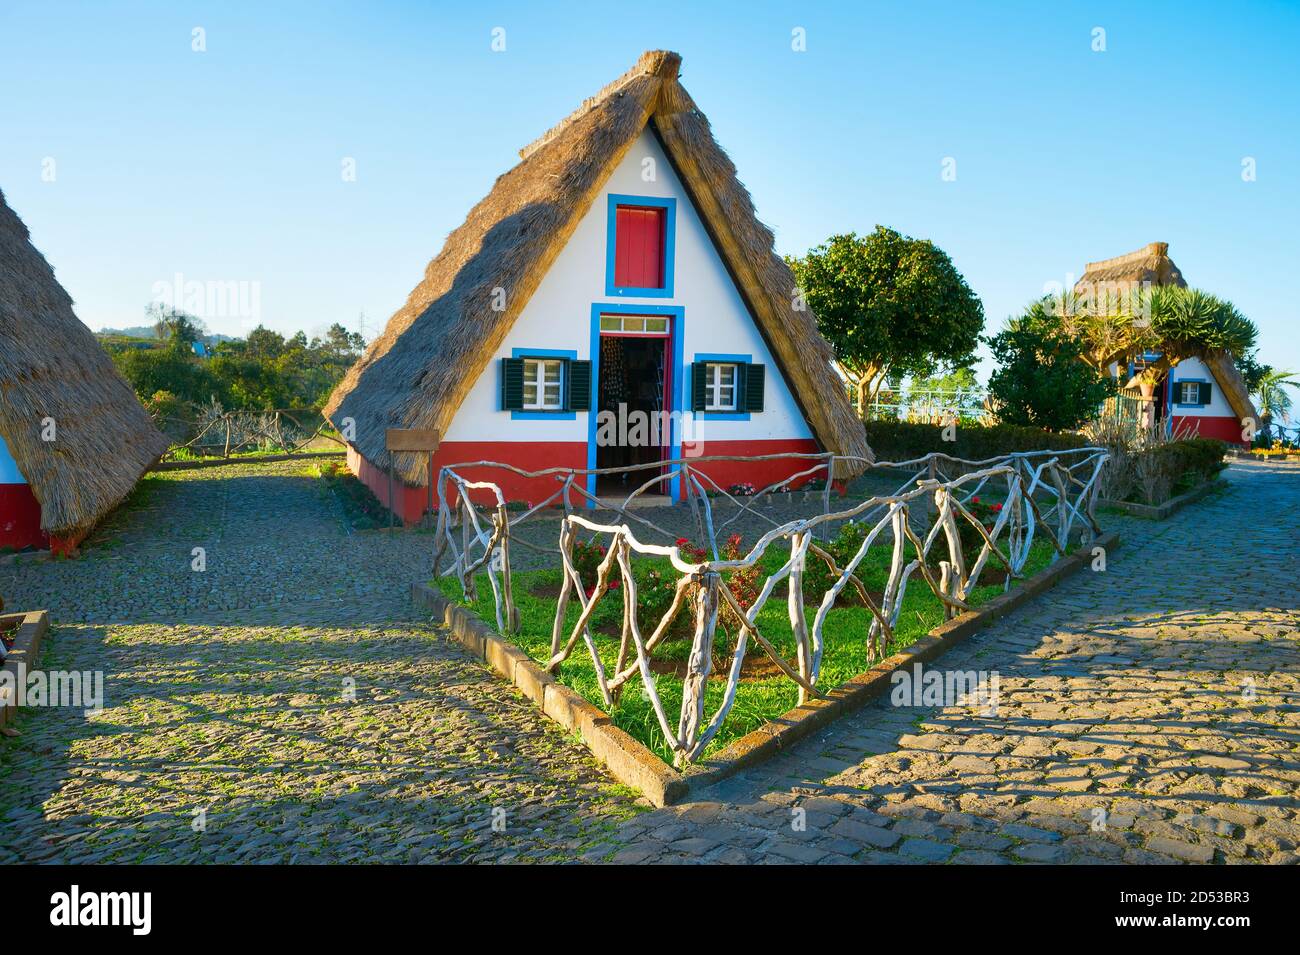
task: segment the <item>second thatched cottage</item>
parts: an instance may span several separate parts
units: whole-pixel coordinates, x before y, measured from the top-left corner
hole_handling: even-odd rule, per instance
[[[1221,440],[1231,444],[1248,447],[1246,424],[1260,421],[1246,385],[1230,354],[1220,354],[1184,358],[1168,371],[1151,396],[1155,419],[1166,421],[1171,432]],[[1146,288],[1165,285],[1188,287],[1184,277],[1169,255],[1167,242],[1155,242],[1127,254],[1089,264],[1073,290],[1079,296],[1124,295]],[[1144,358],[1153,356],[1133,355],[1126,368],[1113,370],[1123,383],[1131,379],[1140,368]]]
[[[92,527],[129,494],[144,471],[166,450],[167,442],[89,329],[75,315],[70,297],[58,282],[48,262],[31,243],[27,229],[0,193],[0,550],[48,547],[57,553],[71,553]]]
[[[349,465],[386,503],[389,466],[404,490],[393,508],[404,517],[417,517],[427,504],[428,456],[385,450],[387,428],[438,429],[444,438],[432,465],[493,459],[531,470],[550,466],[583,469],[644,465],[692,455],[747,455],[824,450],[869,457],[864,434],[830,365],[831,351],[795,293],[795,282],[704,117],[678,81],[679,55],[655,50],[533,144],[448,240],[404,305],[331,397],[325,412],[349,440]],[[702,466],[721,486],[748,481],[759,486],[807,467],[807,462],[714,462]],[[490,476],[512,499],[538,501],[555,490],[555,480],[531,480],[494,470]],[[672,425],[635,441],[638,420],[664,421]],[[676,481],[667,492],[679,498],[686,490]]]

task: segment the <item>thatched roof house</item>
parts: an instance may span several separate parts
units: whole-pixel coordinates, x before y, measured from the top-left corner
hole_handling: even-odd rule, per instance
[[[109,511],[125,498],[142,474],[166,449],[167,443],[88,328],[74,314],[71,299],[57,281],[50,265],[31,243],[27,229],[0,194],[0,493],[0,544],[18,546],[37,541],[17,539],[35,526],[57,548],[70,549]],[[26,499],[39,509],[39,516],[21,513]]]
[[[496,363],[537,345],[541,333],[519,331],[545,309],[538,322],[576,323],[562,343],[577,364],[553,374],[593,375],[593,403],[608,389],[598,365],[600,350],[607,351],[606,371],[614,360],[641,360],[633,347],[625,356],[601,337],[619,324],[612,316],[589,341],[586,308],[545,286],[557,269],[571,285],[591,289],[586,305],[616,311],[665,316],[680,325],[664,333],[681,352],[681,335],[694,338],[709,324],[725,324],[726,303],[697,290],[690,275],[716,265],[758,343],[725,350],[746,352],[751,360],[720,370],[685,355],[669,388],[704,380],[714,401],[732,401],[730,386],[740,379],[763,386],[757,355],[773,363],[766,376],[769,402],[789,396],[798,425],[775,425],[784,405],[752,413],[750,434],[717,416],[706,450],[748,445],[758,451],[779,439],[861,457],[871,454],[811,312],[793,305],[795,282],[726,154],[714,139],[707,121],[678,79],[680,56],[669,51],[643,53],[636,65],[519,153],[522,161],[503,176],[449,238],[409,297],[336,390],[324,411],[336,425],[348,418],[355,424],[354,453],[367,467],[393,470],[410,486],[426,482],[426,456],[385,451],[385,428],[435,428],[467,455],[488,450],[537,441],[525,427],[486,405],[497,391]],[[535,428],[543,443],[586,444],[583,422],[568,430]],[[576,449],[559,457],[578,466],[598,463],[595,455]],[[650,268],[626,288],[616,272],[645,268]],[[457,433],[468,409],[475,422],[474,432]],[[709,248],[691,244],[697,229]],[[512,334],[530,339],[506,347]],[[658,178],[646,180],[645,169],[658,169]],[[591,239],[586,252],[573,251]]]
[[[1242,445],[1243,422],[1249,419],[1258,423],[1259,418],[1244,380],[1229,355],[1219,354],[1205,359],[1185,358],[1171,370],[1157,394],[1158,414],[1169,417],[1175,429],[1187,418],[1202,437],[1215,437]],[[1168,285],[1187,287],[1187,282],[1168,254],[1168,242],[1153,242],[1138,250],[1110,259],[1089,263],[1074,289],[1076,295],[1097,297],[1109,294],[1122,294],[1148,286]]]

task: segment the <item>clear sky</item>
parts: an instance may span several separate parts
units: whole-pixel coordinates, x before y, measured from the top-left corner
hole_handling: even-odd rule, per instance
[[[1300,331],[1294,291],[1300,220],[1300,3],[998,3],[690,3],[182,2],[88,2],[0,0],[0,184],[91,327],[135,325],[163,282],[246,283],[244,307],[205,317],[212,331],[241,335],[258,319],[276,330],[318,332],[336,320],[353,328],[364,311],[370,338],[411,290],[448,233],[516,160],[518,150],[654,47],[683,54],[682,81],[708,116],[785,253],[801,253],[832,234],[884,224],[944,247],[985,303],[990,330],[1053,282],[1069,283],[1086,264],[1162,239],[1189,281],[1232,300],[1260,326],[1263,361],[1300,370]],[[805,30],[806,51],[792,50],[793,29]],[[505,51],[493,52],[493,28],[504,28]],[[956,181],[941,178],[945,158],[955,159]],[[1245,159],[1253,160],[1255,181],[1242,179]]]

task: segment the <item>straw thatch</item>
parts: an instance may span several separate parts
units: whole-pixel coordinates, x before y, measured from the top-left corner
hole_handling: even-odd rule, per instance
[[[1138,250],[1114,258],[1089,263],[1075,288],[1076,294],[1083,294],[1085,290],[1110,289],[1122,291],[1147,285],[1172,285],[1182,287],[1188,286],[1180,271],[1168,255],[1168,242],[1153,242]]]
[[[1168,242],[1153,242],[1138,250],[1113,258],[1088,264],[1084,274],[1074,288],[1077,295],[1104,289],[1124,292],[1145,286],[1171,285],[1186,288],[1187,284],[1181,272],[1168,255]],[[1204,357],[1204,362],[1214,375],[1235,415],[1242,419],[1260,420],[1246,384],[1230,355],[1219,354]]]
[[[737,178],[735,168],[713,138],[708,123],[678,81],[679,55],[653,50],[642,55],[634,67],[521,152],[521,162],[498,179],[491,192],[449,237],[408,299],[334,392],[324,412],[338,426],[344,417],[355,420],[355,447],[363,456],[412,484],[425,483],[426,457],[385,451],[384,433],[387,427],[436,428],[445,433],[457,410],[608,179],[648,123],[660,139],[822,447],[844,454],[870,456],[863,428],[850,407],[843,386],[830,367],[831,349],[818,333],[814,316],[791,305],[796,280],[773,248],[773,233],[757,220],[751,198]],[[499,313],[489,307],[495,287],[507,290],[507,308]]]
[[[74,539],[82,535],[131,491],[140,476],[167,448],[167,440],[155,429],[149,417],[88,328],[75,316],[70,297],[57,281],[48,262],[31,243],[27,229],[0,194],[0,433],[42,508],[41,527],[52,535]],[[55,441],[42,440],[43,420],[53,419]]]

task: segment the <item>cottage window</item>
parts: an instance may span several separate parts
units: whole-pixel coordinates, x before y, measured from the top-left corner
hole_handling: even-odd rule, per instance
[[[1200,387],[1198,382],[1184,381],[1179,384],[1179,403],[1187,405],[1199,404]]]
[[[730,363],[708,363],[706,367],[706,394],[704,411],[734,411],[737,407],[737,365]]]
[[[563,362],[559,360],[525,359],[523,363],[523,408],[529,410],[560,410],[563,406]]]

